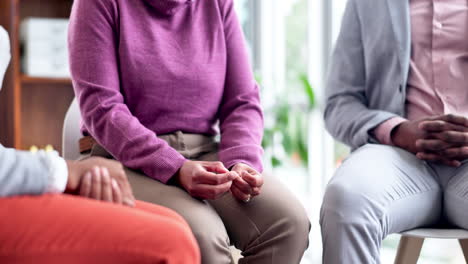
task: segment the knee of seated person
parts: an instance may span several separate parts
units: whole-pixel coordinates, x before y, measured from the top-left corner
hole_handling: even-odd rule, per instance
[[[203,248],[216,248],[223,247],[227,249],[230,247],[229,237],[228,236],[225,230],[219,230],[216,228],[212,228],[208,226],[204,227],[206,228],[200,228],[196,230],[193,230],[193,233],[196,239],[200,245],[203,245]]]
[[[170,264],[201,263],[200,251],[196,240],[187,224],[179,222],[180,221],[164,222],[166,232],[162,235],[160,226],[153,230],[150,228],[141,234],[141,238],[140,243],[131,243],[130,247],[134,247],[134,250],[129,251],[133,252],[139,260],[143,254],[146,258],[147,262],[138,262],[141,263],[166,263]],[[164,235],[164,244],[161,243],[161,236]]]
[[[281,197],[277,197],[278,199],[271,200],[269,205],[272,212],[270,215],[265,216],[271,218],[271,223],[266,232],[275,235],[281,234],[276,238],[281,239],[282,243],[287,243],[292,245],[299,246],[306,248],[308,244],[308,236],[311,226],[310,220],[304,208],[300,202],[295,199],[291,200],[287,199],[282,199]]]
[[[372,200],[361,190],[356,190],[351,186],[345,182],[335,181],[337,182],[331,182],[327,187],[322,205],[320,221],[323,227],[323,222],[333,222],[333,226],[340,225],[351,226],[357,224],[362,224],[371,225],[375,223],[377,228],[379,216],[382,212],[380,207],[376,206]]]
[[[200,263],[201,259],[200,250],[196,240],[191,231],[189,227],[185,225],[178,225],[180,226],[174,234],[173,238],[170,238],[176,246],[172,255],[171,258],[174,258],[175,261],[172,263]]]
[[[300,242],[306,244],[308,243],[308,236],[311,226],[310,220],[305,210],[301,205],[296,208],[290,208],[288,211],[284,212],[284,217],[282,225],[283,229],[288,231],[285,234],[287,235],[287,239],[293,241]]]
[[[170,239],[175,247],[173,247],[174,251],[171,254],[170,259],[173,260],[167,263],[200,263],[201,259],[200,250],[195,238],[189,229],[181,226],[173,235]]]
[[[193,232],[200,249],[200,253],[202,257],[202,263],[230,263],[232,258],[230,248],[230,243],[228,235],[224,229],[214,228],[208,225],[203,228],[198,228],[197,230],[193,230]]]

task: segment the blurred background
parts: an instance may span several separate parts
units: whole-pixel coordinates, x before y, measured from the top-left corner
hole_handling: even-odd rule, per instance
[[[236,0],[237,8],[249,45],[253,69],[262,88],[262,96],[266,117],[266,126],[264,144],[267,153],[265,162],[274,173],[282,178],[284,183],[297,194],[308,210],[312,223],[309,249],[304,257],[303,264],[321,263],[321,240],[318,220],[323,190],[334,171],[349,154],[349,149],[331,138],[325,130],[322,118],[324,106],[324,83],[331,52],[341,26],[341,19],[348,0]],[[458,241],[426,239],[418,264],[446,264],[465,263]],[[400,236],[392,235],[384,241],[382,249],[382,263],[393,263]]]
[[[349,149],[331,138],[325,131],[322,116],[324,105],[324,82],[331,51],[340,28],[340,22],[347,0],[234,0],[246,37],[253,69],[256,78],[262,89],[262,100],[265,113],[265,134],[263,145],[266,151],[265,168],[279,177],[297,195],[309,212],[312,224],[309,249],[303,259],[302,264],[321,263],[321,240],[318,220],[323,190],[334,171],[349,153]],[[0,24],[9,31],[12,43],[12,63],[8,70],[3,90],[0,94],[0,142],[6,146],[27,149],[33,146],[43,147],[50,143],[57,150],[61,151],[61,134],[64,116],[74,96],[69,76],[66,45],[67,24],[73,0],[0,0]],[[464,263],[461,251],[456,241],[426,240],[419,263],[430,264],[443,264]],[[399,239],[399,235],[393,235],[384,241],[382,249],[382,263],[393,263]]]

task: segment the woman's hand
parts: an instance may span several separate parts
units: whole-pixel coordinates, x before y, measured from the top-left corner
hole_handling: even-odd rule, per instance
[[[92,199],[99,200],[119,204],[123,204],[123,199],[122,192],[116,180],[110,177],[108,169],[104,167],[94,167],[90,172],[85,173],[80,184],[79,193],[80,196],[87,197]]]
[[[252,198],[260,194],[264,181],[262,175],[248,165],[242,163],[238,163],[230,170],[236,172],[240,177],[234,180],[231,188],[231,192],[233,196],[240,200],[245,202],[249,202],[251,198]]]
[[[135,199],[133,195],[132,190],[123,167],[121,163],[113,160],[97,157],[92,157],[82,161],[67,161],[69,176],[67,186],[67,192],[76,192],[82,187],[84,179],[85,174],[91,172],[91,174],[96,167],[102,167],[107,169],[108,174],[110,178],[116,182],[121,192],[122,198],[122,204],[133,207]],[[97,176],[100,180],[101,183],[101,176]],[[95,182],[91,181],[91,186]],[[94,179],[94,176],[90,177]]]
[[[220,197],[230,190],[233,180],[239,177],[238,173],[228,171],[221,162],[188,161],[186,161],[181,168],[175,177],[178,182],[191,196],[203,199],[214,200]]]

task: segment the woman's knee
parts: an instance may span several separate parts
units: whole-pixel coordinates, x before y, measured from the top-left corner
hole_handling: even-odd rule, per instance
[[[197,264],[201,262],[200,251],[197,242],[187,225],[178,222],[167,218],[156,223],[152,226],[148,226],[144,232],[140,232],[140,230],[135,230],[135,233],[139,233],[127,247],[121,249],[122,258],[134,259],[138,259],[138,263],[157,263],[180,264]]]
[[[230,244],[230,240],[224,224],[219,216],[212,207],[205,203],[193,203],[192,206],[183,212],[179,211],[187,222],[199,246],[202,258],[204,263],[222,264],[231,262]]]
[[[302,206],[295,206],[288,209],[284,211],[284,216],[285,220],[283,224],[289,239],[297,242],[306,246],[308,245],[308,235],[311,227],[311,223],[309,218],[305,210]]]
[[[214,252],[218,252],[220,250],[225,252],[229,251],[230,243],[229,237],[225,228],[223,224],[213,223],[213,221],[206,221],[206,223],[202,217],[195,224],[191,220],[192,224],[191,227],[195,237],[200,246],[203,256],[218,254]],[[229,253],[225,254],[229,256]]]
[[[263,206],[265,206],[271,210],[271,214],[264,217],[271,217],[273,221],[271,223],[279,228],[274,232],[276,232],[289,241],[299,242],[301,244],[308,245],[308,236],[311,225],[310,220],[305,209],[297,198],[290,192],[283,187],[281,183],[277,182],[274,190],[270,190],[265,193],[264,202]],[[271,228],[268,226],[267,230]]]
[[[201,259],[200,250],[196,239],[186,224],[176,223],[172,229],[172,237],[168,238],[168,242],[172,245],[171,251],[168,255],[170,261],[167,263],[185,263],[200,263]]]
[[[142,210],[149,213],[167,217],[172,219],[172,220],[183,224],[188,226],[188,225],[184,218],[179,214],[175,211],[169,208],[162,206],[142,201],[137,200],[135,204],[137,209]]]

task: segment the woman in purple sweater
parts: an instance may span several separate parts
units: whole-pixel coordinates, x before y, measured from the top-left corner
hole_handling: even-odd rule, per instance
[[[231,262],[229,247],[231,243],[241,250],[244,256],[240,263],[267,263],[290,264],[299,262],[308,243],[309,221],[303,208],[293,195],[274,178],[262,175],[262,143],[263,119],[259,99],[259,90],[249,66],[243,35],[231,0],[75,0],[71,18],[69,39],[72,79],[83,117],[83,131],[86,136],[81,142],[82,151],[94,155],[113,157],[125,165],[137,198],[174,209],[188,221],[201,247],[203,264],[222,264]],[[219,143],[214,137],[220,133]]]

